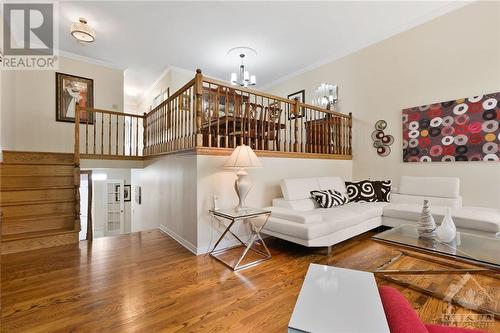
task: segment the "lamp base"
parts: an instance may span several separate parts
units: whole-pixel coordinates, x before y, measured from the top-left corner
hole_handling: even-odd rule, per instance
[[[235,190],[238,196],[239,202],[237,207],[236,208],[237,211],[247,208],[246,205],[245,201],[248,194],[251,188],[252,184],[247,172],[243,169],[241,169],[235,174],[237,175],[237,179],[235,181]]]

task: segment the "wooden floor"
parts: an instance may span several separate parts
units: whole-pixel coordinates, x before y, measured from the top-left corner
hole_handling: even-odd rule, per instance
[[[91,244],[82,241],[78,246],[72,245],[2,256],[1,277],[1,332],[236,332],[285,332],[306,271],[311,262],[364,270],[373,270],[397,254],[395,250],[369,240],[370,233],[335,246],[332,256],[327,257],[324,250],[309,249],[271,238],[268,242],[273,258],[255,267],[235,273],[208,256],[195,256],[160,231],[151,231],[98,239]],[[426,322],[439,323],[448,304],[410,289],[400,288]],[[448,276],[419,277],[421,283],[437,286],[447,286],[456,277]],[[500,325],[497,321],[484,324],[483,329],[492,332],[500,332]],[[491,281],[493,288],[494,306],[498,306],[498,285]],[[412,267],[422,266],[415,261],[406,263]],[[469,310],[458,308],[457,313],[468,314]],[[379,284],[389,284],[383,280]]]

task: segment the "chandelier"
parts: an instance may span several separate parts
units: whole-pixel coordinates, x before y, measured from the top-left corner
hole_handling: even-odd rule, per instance
[[[237,47],[237,48],[230,49],[228,53],[232,53],[234,51],[239,51],[239,56],[241,60],[241,64],[239,67],[239,74],[236,72],[232,72],[230,77],[230,81],[232,85],[237,85],[245,87],[252,86],[256,85],[256,75],[250,75],[249,71],[246,68],[244,62],[246,56],[249,51],[256,54],[256,51],[250,48],[246,47]]]
[[[94,41],[95,39],[95,32],[87,23],[86,19],[82,17],[80,17],[78,22],[73,22],[71,25],[71,35],[76,39],[79,41],[89,43]]]

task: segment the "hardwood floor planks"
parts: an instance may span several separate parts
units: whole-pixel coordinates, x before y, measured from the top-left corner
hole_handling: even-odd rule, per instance
[[[276,239],[268,239],[273,258],[255,267],[234,273],[209,256],[195,256],[160,231],[151,231],[98,239],[92,243],[82,242],[78,244],[2,256],[1,299],[1,332],[257,332],[285,332],[309,263],[316,263],[372,271],[399,252],[369,239],[371,232],[334,246],[332,255],[327,257],[325,249],[310,249]],[[378,283],[392,285],[401,290],[417,310],[424,321],[438,323],[448,303],[380,279]],[[433,276],[410,276],[398,277],[441,291],[458,278],[450,275]],[[414,258],[404,258],[393,266],[419,268],[439,265]],[[491,332],[500,329],[499,321],[482,328]],[[483,284],[496,286],[489,277],[482,276],[477,279]],[[464,308],[457,308],[457,313],[469,313]]]

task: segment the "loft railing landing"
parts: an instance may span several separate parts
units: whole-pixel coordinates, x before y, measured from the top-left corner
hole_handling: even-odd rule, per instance
[[[138,115],[77,107],[75,127],[75,156],[81,154],[89,158],[140,158],[195,149],[205,154],[226,154],[233,148],[241,144],[249,145],[261,155],[275,156],[352,159],[352,116],[343,114],[292,100],[241,87],[237,87],[205,77],[198,69],[195,77],[167,99],[147,114]]]

